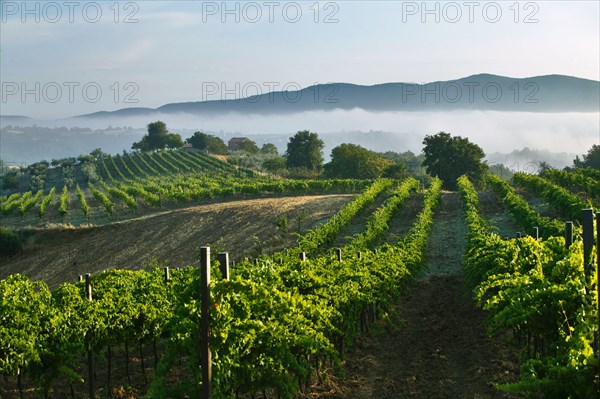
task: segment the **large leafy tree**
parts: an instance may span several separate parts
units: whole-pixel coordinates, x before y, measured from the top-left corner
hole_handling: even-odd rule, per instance
[[[576,168],[583,168],[590,167],[595,169],[600,170],[600,145],[594,144],[590,149],[587,154],[583,155],[583,161],[577,155],[573,163]]]
[[[266,143],[260,148],[261,153],[265,154],[278,155],[279,153],[277,148],[274,144],[270,143]]]
[[[358,145],[345,143],[334,148],[331,153],[331,162],[325,165],[325,173],[328,177],[337,178],[347,178],[370,179],[380,177],[387,168],[391,166],[393,162],[382,157],[376,153]]]
[[[322,152],[324,145],[323,141],[318,137],[317,133],[310,132],[307,130],[297,132],[294,136],[289,139],[286,152],[286,166],[289,168],[301,168],[315,172],[320,172],[323,167],[323,154]]]
[[[471,181],[476,182],[482,180],[484,174],[487,169],[487,165],[482,161],[485,156],[484,151],[477,145],[471,142],[466,138],[458,136],[453,137],[448,133],[444,132],[440,132],[434,136],[427,135],[423,142],[425,146],[423,150],[425,157],[423,164],[431,176],[438,177],[444,181],[444,188],[451,189],[456,189],[456,179],[462,175],[467,175]]]
[[[197,131],[185,141],[193,146],[191,147],[201,150],[205,150],[211,153],[224,155],[228,153],[228,149],[226,145],[221,138],[198,131]]]
[[[248,139],[243,141],[240,144],[240,150],[246,152],[250,154],[256,154],[260,152],[260,150],[256,143],[252,140]]]
[[[132,146],[133,150],[150,151],[168,148],[178,148],[183,146],[183,142],[179,134],[169,133],[166,124],[162,120],[148,124],[148,133],[139,142],[135,142]]]

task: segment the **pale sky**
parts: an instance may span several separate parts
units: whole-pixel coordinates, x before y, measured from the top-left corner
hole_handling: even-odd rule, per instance
[[[167,103],[216,99],[208,96],[205,88],[218,86],[220,97],[232,98],[285,88],[294,89],[318,83],[339,82],[370,84],[389,82],[425,82],[454,79],[480,73],[489,73],[514,77],[527,77],[559,73],[600,81],[600,1],[458,1],[454,2],[366,1],[259,1],[255,2],[135,1],[83,1],[30,2],[1,0],[0,49],[1,115],[23,115],[44,119],[56,119],[103,110],[109,111],[129,107],[157,107]]]

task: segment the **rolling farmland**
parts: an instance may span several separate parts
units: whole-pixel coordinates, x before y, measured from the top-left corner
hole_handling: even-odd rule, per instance
[[[135,214],[129,220],[44,234],[55,235],[56,258],[74,237],[82,244],[62,267],[49,256],[27,273],[32,279],[14,273],[32,262],[31,253],[14,257],[2,267],[3,312],[11,322],[1,328],[13,353],[0,366],[9,383],[2,395],[18,395],[20,385],[35,386],[49,395],[86,395],[91,385],[99,398],[106,391],[119,398],[127,386],[131,395],[157,397],[188,395],[196,398],[205,389],[201,350],[206,341],[200,327],[203,321],[210,321],[212,361],[212,396],[226,398],[260,394],[266,397],[296,397],[314,393],[326,399],[331,391],[342,397],[435,397],[436,392],[485,394],[500,398],[519,397],[490,388],[490,380],[511,390],[571,393],[583,398],[598,391],[594,335],[598,332],[596,270],[584,268],[583,257],[590,259],[594,250],[584,250],[581,227],[575,219],[573,243],[567,248],[564,236],[565,219],[556,219],[555,215],[578,216],[574,210],[547,193],[548,179],[528,188],[528,195],[554,202],[553,215],[540,215],[511,183],[489,176],[490,193],[477,193],[466,178],[459,179],[459,193],[442,192],[438,179],[425,186],[415,180],[335,181],[255,183],[253,194],[278,193],[277,197],[170,209],[138,216],[125,195],[134,186],[172,202],[196,201],[201,185],[191,171],[181,172],[183,158],[162,154],[163,175],[127,178],[136,167],[109,169],[121,163],[120,158],[105,161],[104,180],[76,195],[82,213],[84,197],[92,212],[110,213],[104,202],[117,203],[121,212]],[[281,232],[272,220],[288,211],[290,225],[294,225],[294,210],[309,209],[310,218],[297,213],[295,221],[306,226],[299,236],[280,237],[278,243],[259,243],[252,253],[243,250],[253,229],[271,229],[264,237]],[[200,294],[202,261],[196,260],[200,245],[213,246],[210,314],[203,313]],[[32,213],[32,197],[40,204],[50,193],[27,193],[3,200],[3,210],[15,202]],[[156,243],[168,236],[159,262],[134,262],[146,251],[143,242]],[[520,229],[522,238],[501,237],[483,216]],[[229,251],[237,259],[225,280],[214,252]],[[103,246],[119,260],[97,259],[107,267],[90,270],[91,254],[101,252]],[[150,190],[152,179],[159,188],[172,178],[190,191]],[[485,334],[483,318],[490,322],[491,331],[515,342],[514,349]],[[86,300],[86,282],[73,282],[77,274],[91,273],[92,300]],[[126,239],[141,234],[127,255],[119,248]],[[211,227],[229,221],[234,225],[210,236]],[[246,224],[233,241],[220,240]],[[392,324],[395,317],[405,317],[406,327]],[[521,361],[537,374],[517,370]],[[473,300],[459,288],[465,285],[473,290]],[[359,188],[360,194],[327,194],[330,190],[349,193]],[[413,342],[407,351],[393,342]],[[94,382],[87,371],[91,363],[96,369]],[[363,361],[375,362],[370,370],[360,367]],[[280,197],[287,192],[314,196]],[[140,193],[133,201],[147,206]],[[382,327],[386,331],[392,341],[380,337]],[[141,233],[156,226],[154,236]],[[432,352],[431,358],[417,358],[424,352]],[[211,238],[198,242],[197,233]],[[168,282],[163,267],[170,266]],[[527,176],[514,179],[520,186]],[[391,352],[380,344],[385,343],[394,348]],[[37,257],[46,251],[39,245]],[[544,312],[534,311],[543,303]],[[417,336],[428,337],[417,344]]]

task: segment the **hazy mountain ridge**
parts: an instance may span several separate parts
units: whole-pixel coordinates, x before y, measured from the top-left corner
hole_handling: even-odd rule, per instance
[[[233,112],[245,114],[272,114],[341,109],[348,110],[358,108],[368,111],[430,111],[475,110],[538,112],[598,112],[600,108],[600,82],[591,80],[562,75],[549,75],[526,78],[512,78],[488,74],[479,74],[455,80],[432,82],[423,84],[411,83],[386,83],[368,86],[345,83],[333,83],[310,86],[297,91],[277,91],[240,99],[208,99],[204,101],[166,104],[155,109],[147,108],[126,108],[111,112],[100,112],[78,116],[82,118],[102,118],[112,116],[129,116],[150,115],[154,113],[169,114],[181,113],[198,115],[207,114],[220,114]],[[219,97],[218,92],[212,97]]]
[[[130,149],[133,142],[140,139],[148,123],[158,120],[164,120],[171,130],[187,138],[197,129],[226,138],[236,136],[250,137],[260,144],[268,140],[284,151],[288,137],[298,130],[309,129],[324,135],[326,157],[332,147],[345,142],[357,143],[376,151],[420,151],[422,138],[441,130],[468,137],[489,152],[508,152],[513,148],[548,148],[553,151],[582,152],[597,140],[597,119],[594,115],[600,111],[600,82],[563,75],[549,75],[518,79],[488,74],[478,74],[455,80],[433,82],[422,85],[414,83],[386,83],[369,86],[341,83],[311,86],[295,92],[275,92],[238,100],[219,100],[166,104],[155,109],[141,107],[99,112],[72,118],[40,121],[24,116],[0,115],[0,158],[9,162],[26,163],[87,153],[98,147],[111,154]],[[543,160],[556,167],[564,167],[571,163],[573,154],[558,157],[534,154],[530,157],[504,156],[494,158],[492,153],[488,160],[508,166]],[[107,132],[110,126],[131,126],[136,130],[124,129],[121,133]],[[28,126],[40,129],[14,131],[5,130],[10,126]],[[452,90],[463,90],[459,101],[448,101],[453,95]],[[567,139],[571,147],[552,145]],[[497,91],[503,93],[496,102],[490,101]],[[56,135],[63,126],[72,128]],[[73,127],[93,128],[85,132]],[[58,128],[54,132],[43,128]]]
[[[598,112],[600,108],[600,82],[592,80],[563,75],[547,75],[524,78],[513,78],[490,74],[477,74],[454,80],[429,82],[424,84],[391,82],[366,86],[349,83],[331,83],[314,85],[295,91],[275,91],[237,99],[222,99],[226,93],[200,94],[204,101],[173,103],[163,105],[157,108],[134,107],[110,111],[101,111],[56,121],[38,121],[25,116],[0,116],[0,126],[34,124],[49,126],[75,126],[83,120],[97,120],[111,119],[113,124],[120,124],[117,120],[134,117],[185,114],[201,116],[233,113],[259,115],[290,114],[311,111],[321,111],[361,109],[372,112],[419,112],[465,110],[535,112]]]

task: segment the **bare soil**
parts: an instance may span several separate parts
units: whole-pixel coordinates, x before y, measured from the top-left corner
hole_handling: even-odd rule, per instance
[[[413,286],[407,289],[396,309],[400,322],[391,322],[397,318],[379,322],[374,331],[357,340],[343,364],[344,377],[331,373],[326,381],[315,385],[309,397],[324,399],[387,399],[412,398],[435,399],[484,399],[517,398],[521,396],[499,392],[493,385],[518,381],[519,364],[518,350],[507,343],[504,337],[489,337],[486,332],[485,313],[477,307],[464,284],[460,263],[465,244],[466,227],[463,220],[459,193],[443,192],[442,203],[435,219],[428,246],[428,259],[429,267]]]
[[[303,232],[333,215],[346,203],[352,200],[353,195],[327,195],[323,196],[301,196],[234,201],[173,210],[101,226],[71,227],[60,225],[39,230],[30,238],[22,255],[0,261],[0,279],[15,273],[24,274],[35,280],[43,280],[52,288],[65,281],[75,281],[77,275],[97,272],[111,268],[141,269],[145,267],[155,259],[171,267],[198,265],[199,246],[210,245],[213,252],[228,251],[232,260],[255,256],[291,245],[296,241],[294,233]],[[276,219],[285,215],[289,219],[289,228],[287,232],[279,230],[275,223]]]

